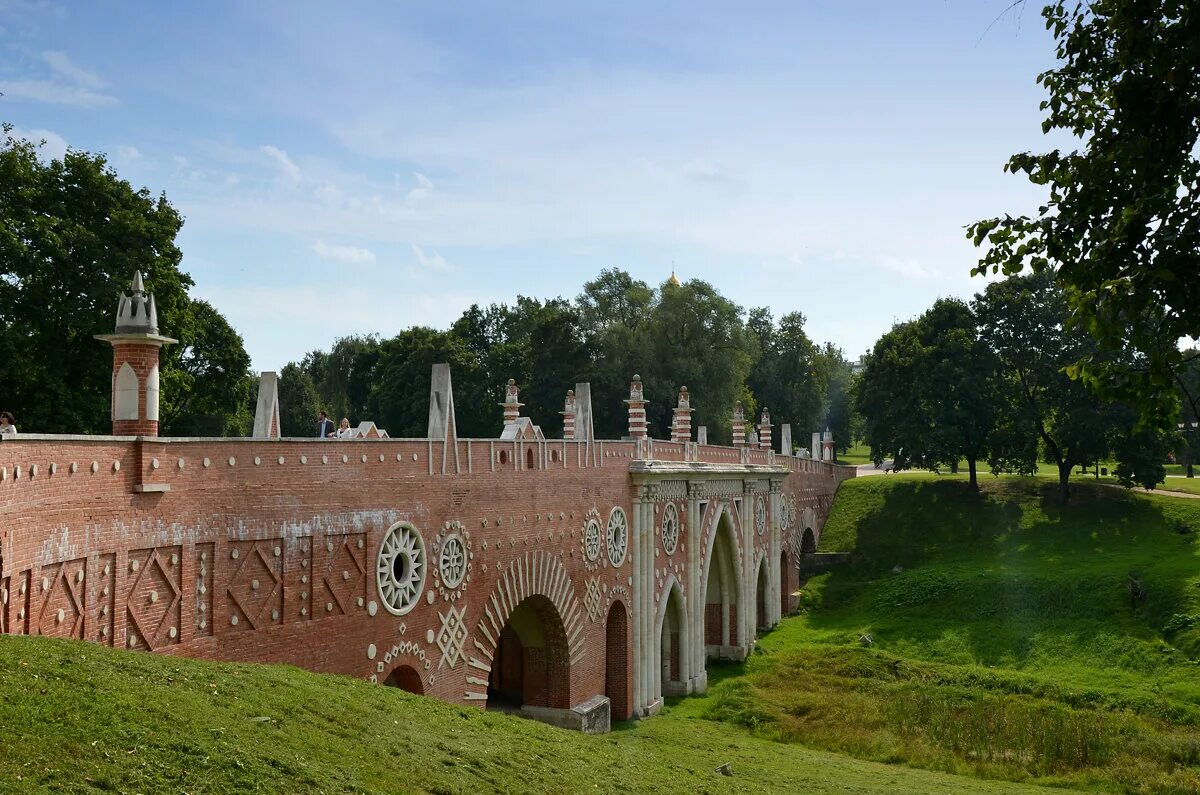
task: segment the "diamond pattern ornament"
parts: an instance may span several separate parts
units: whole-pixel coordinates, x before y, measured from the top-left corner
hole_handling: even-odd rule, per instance
[[[598,622],[601,617],[603,602],[603,598],[600,591],[598,577],[593,577],[587,582],[585,594],[583,601],[586,609],[590,617],[593,622]]]
[[[453,669],[462,656],[463,647],[468,634],[465,624],[464,613],[453,602],[445,613],[438,612],[441,623],[441,628],[436,638],[436,643],[442,654],[442,663]]]

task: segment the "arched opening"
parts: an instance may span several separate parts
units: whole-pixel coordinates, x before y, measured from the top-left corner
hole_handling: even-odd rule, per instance
[[[628,620],[625,605],[617,600],[610,608],[606,624],[606,647],[605,694],[609,700],[612,720],[625,720],[631,717],[629,690]]]
[[[526,449],[526,470],[532,470],[535,468],[535,454],[534,449],[531,447]]]
[[[414,667],[407,665],[400,665],[393,670],[384,681],[384,685],[398,688],[419,695],[424,695],[423,684],[420,675]]]
[[[706,570],[706,581],[704,627],[706,654],[709,658],[733,658],[730,647],[738,646],[737,605],[739,589],[737,566],[736,541],[728,512],[723,512],[718,521],[710,546]]]
[[[816,545],[815,534],[810,526],[803,531],[801,542],[801,553],[807,554],[816,552]]]
[[[567,639],[561,618],[552,602],[544,596],[534,595],[525,599],[513,610],[501,631],[489,678],[487,705],[489,709],[515,710],[525,707],[568,709],[570,705],[569,653]]]
[[[766,558],[764,557],[759,566],[756,588],[756,618],[755,627],[759,631],[765,630],[769,625],[766,600],[769,587],[769,580],[767,571]]]
[[[688,673],[685,669],[687,640],[687,629],[686,611],[681,593],[677,585],[672,584],[668,593],[661,621],[660,640],[661,689],[664,696],[686,695]]]
[[[780,562],[780,583],[781,605],[781,616],[790,615],[792,611],[791,602],[791,597],[796,585],[788,553],[785,548],[781,551]]]
[[[506,465],[508,462],[508,454],[507,450],[500,450],[498,453],[498,460],[501,465]]]
[[[559,450],[555,449],[551,451],[551,461],[555,463],[559,462],[560,458]]]

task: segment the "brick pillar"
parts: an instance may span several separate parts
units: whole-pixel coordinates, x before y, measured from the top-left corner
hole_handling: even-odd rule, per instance
[[[772,427],[768,409],[764,407],[761,414],[761,418],[758,427],[758,440],[759,448],[765,450],[770,450],[772,447]]]
[[[577,405],[574,390],[569,389],[567,392],[564,405],[564,409],[561,413],[563,417],[563,437],[566,441],[575,439],[575,430],[577,411]]]
[[[676,442],[687,442],[691,440],[691,418],[690,397],[686,386],[680,386],[677,405],[674,410],[671,434],[671,441]]]
[[[628,406],[628,418],[629,436],[634,439],[645,439],[648,434],[645,408],[647,404],[643,396],[643,389],[640,375],[634,374],[630,386],[630,397],[625,401]]]
[[[744,446],[746,442],[746,426],[744,410],[742,402],[738,401],[735,406],[734,413],[732,420],[732,442],[734,446]]]
[[[519,390],[514,379],[510,378],[507,383],[506,388],[505,400],[500,404],[503,408],[503,420],[505,426],[515,423],[520,416],[520,408],[525,404],[519,403]]]

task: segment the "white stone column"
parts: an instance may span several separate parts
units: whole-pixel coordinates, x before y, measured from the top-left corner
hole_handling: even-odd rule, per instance
[[[742,553],[739,557],[741,561],[740,591],[737,607],[737,638],[730,637],[730,645],[740,648],[745,651],[749,649],[751,633],[750,618],[753,614],[749,607],[754,602],[753,579],[758,573],[752,571],[754,562],[754,539],[756,531],[754,518],[756,495],[753,489],[755,485],[753,481],[743,481],[742,511],[739,518],[742,532],[740,540]]]
[[[779,515],[781,498],[782,480],[771,479],[769,486],[770,540],[768,550],[767,570],[770,586],[765,597],[766,602],[767,624],[774,627],[781,619],[782,580],[779,566],[782,528],[779,523]]]
[[[688,688],[694,692],[704,692],[706,688],[706,667],[704,639],[704,612],[705,584],[701,578],[701,567],[702,551],[701,546],[703,517],[700,508],[700,502],[705,492],[705,482],[693,481],[688,483],[688,498],[686,540],[687,551],[686,574],[684,586],[687,606],[688,638],[690,645],[681,650],[681,657],[687,654],[691,676]]]
[[[641,716],[645,714],[645,708],[648,701],[645,690],[645,681],[646,653],[644,632],[645,616],[643,601],[645,589],[642,584],[641,570],[644,565],[643,538],[645,531],[642,511],[644,486],[638,486],[638,495],[632,504],[631,528],[632,538],[631,549],[632,553],[631,604],[633,615],[633,694],[635,714]]]

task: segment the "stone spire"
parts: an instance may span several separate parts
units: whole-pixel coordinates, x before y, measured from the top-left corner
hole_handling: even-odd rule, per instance
[[[115,329],[116,334],[145,333],[158,335],[158,322],[155,301],[153,295],[145,296],[143,277],[140,271],[136,271],[132,282],[130,295],[122,294],[119,300]]]
[[[634,374],[630,386],[630,397],[625,401],[628,406],[628,422],[629,436],[634,439],[642,439],[647,437],[647,424],[645,407],[647,403],[644,398],[643,387],[640,375]]]
[[[113,435],[157,436],[159,415],[159,362],[161,345],[177,343],[175,339],[159,335],[157,314],[154,296],[146,294],[142,275],[139,271],[134,274],[129,295],[123,294],[119,297],[114,333],[96,337],[113,345],[113,388],[111,408]]]

